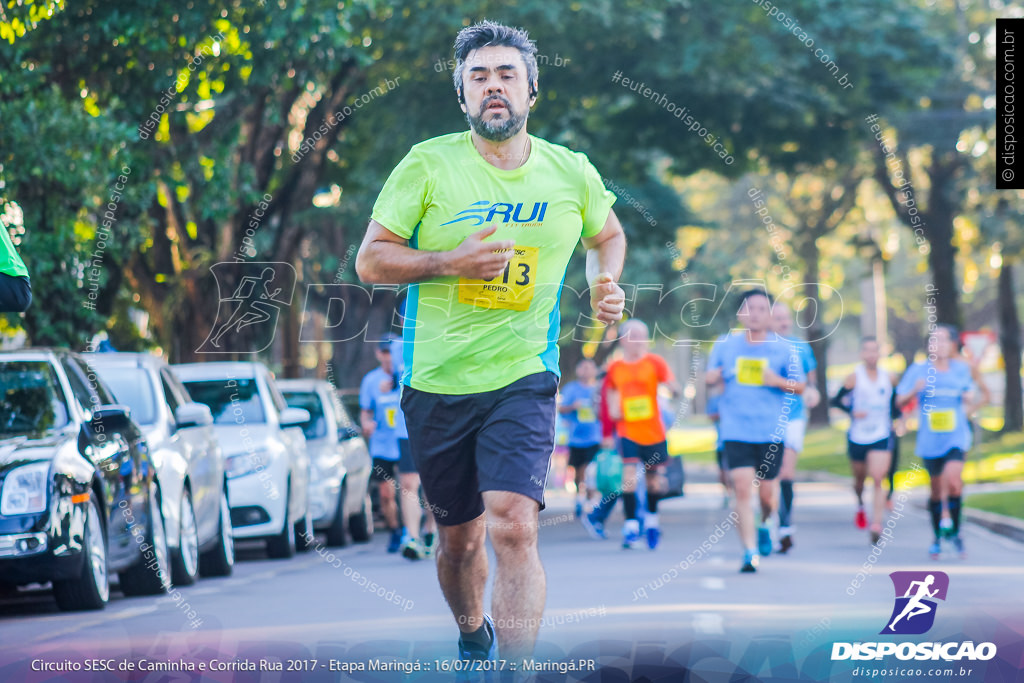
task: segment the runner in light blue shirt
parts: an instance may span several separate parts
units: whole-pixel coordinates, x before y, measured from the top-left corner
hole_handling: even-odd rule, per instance
[[[816,372],[817,364],[810,343],[795,336],[793,315],[789,306],[782,302],[776,302],[772,308],[773,329],[779,336],[793,345],[800,360],[802,369],[807,377],[807,386],[804,394],[794,396],[793,412],[787,425],[782,466],[778,478],[780,495],[778,513],[779,552],[785,554],[794,546],[794,528],[791,521],[794,498],[794,481],[799,455],[802,451],[808,418],[807,408],[816,406],[821,397],[816,387]]]
[[[948,506],[953,528],[951,541],[958,555],[965,556],[964,546],[959,534],[963,485],[962,472],[966,451],[970,448],[971,432],[968,417],[977,406],[974,401],[977,388],[972,378],[970,367],[967,363],[954,357],[957,332],[952,326],[940,325],[929,335],[928,360],[913,364],[903,376],[896,389],[898,407],[904,406],[916,397],[919,403],[919,422],[916,450],[930,476],[931,490],[929,505],[935,538],[929,552],[935,558],[941,553],[940,533],[943,494],[948,495]]]
[[[724,449],[724,459],[729,468],[735,494],[737,527],[745,551],[741,572],[756,572],[760,556],[772,552],[773,543],[767,523],[775,509],[774,480],[782,464],[784,440],[788,423],[794,416],[795,397],[805,390],[805,377],[802,364],[793,344],[777,336],[772,327],[771,300],[763,290],[751,290],[741,296],[736,317],[742,328],[719,339],[713,348],[707,365],[706,380],[709,387],[725,386],[719,405],[721,435]],[[761,526],[756,528],[751,502],[756,482],[761,506]]]
[[[379,483],[381,510],[391,535],[387,552],[399,552],[402,538],[395,495],[397,467],[400,454],[396,429],[400,408],[400,393],[394,368],[390,340],[378,343],[375,354],[380,366],[369,372],[362,381],[360,389],[360,420],[364,435],[367,440],[373,464],[370,480]]]
[[[599,450],[602,438],[601,425],[598,415],[598,400],[601,386],[596,382],[597,368],[593,360],[584,358],[577,363],[575,380],[566,384],[559,392],[558,414],[569,429],[569,455],[568,466],[573,468],[576,491],[575,513],[577,518],[581,517],[588,497],[585,482],[586,467],[593,461]]]

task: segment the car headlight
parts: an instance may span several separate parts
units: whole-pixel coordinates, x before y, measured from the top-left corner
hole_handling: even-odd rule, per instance
[[[271,452],[264,450],[245,453],[229,456],[226,461],[226,473],[229,478],[235,478],[263,470],[267,466],[271,459]]]
[[[7,515],[15,515],[39,513],[46,509],[49,463],[37,463],[15,468],[8,473],[3,482],[0,498],[0,514]]]

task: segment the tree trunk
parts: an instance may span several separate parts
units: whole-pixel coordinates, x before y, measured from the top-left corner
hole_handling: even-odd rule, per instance
[[[958,327],[962,325],[959,302],[959,285],[956,275],[956,249],[952,244],[952,214],[942,217],[934,216],[933,220],[944,221],[948,227],[948,235],[930,241],[930,250],[928,256],[928,263],[935,289],[936,314],[939,324],[950,324]],[[947,230],[939,228],[944,232]]]
[[[1014,283],[1014,264],[1012,260],[1004,259],[998,278],[998,302],[1000,337],[1000,343],[1005,370],[1004,413],[1003,432],[1017,432],[1024,431],[1024,397],[1022,397],[1021,366],[1022,343],[1020,321],[1016,305]]]
[[[806,304],[798,311],[799,326],[805,330],[817,364],[816,375],[817,381],[816,386],[821,395],[821,401],[814,408],[809,410],[808,424],[825,425],[829,424],[827,378],[827,355],[828,341],[824,334],[823,313],[819,290],[820,268],[820,253],[814,236],[810,236],[801,246],[801,257],[805,264],[806,271],[803,286],[803,292]]]
[[[936,313],[939,323],[962,326],[959,296],[960,285],[956,276],[956,248],[953,243],[955,232],[953,221],[960,211],[962,200],[956,185],[958,171],[962,162],[955,152],[942,155],[935,154],[930,165],[929,175],[932,185],[929,195],[929,204],[924,227],[930,247],[928,263],[936,290]]]
[[[297,285],[291,302],[281,313],[283,319],[282,324],[281,348],[282,356],[282,376],[286,378],[298,378],[303,375],[300,357],[300,319],[302,315],[302,286]],[[297,253],[292,258],[292,264],[296,273],[302,273],[302,263]]]

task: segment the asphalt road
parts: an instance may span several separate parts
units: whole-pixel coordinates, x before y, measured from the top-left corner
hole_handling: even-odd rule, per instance
[[[721,491],[708,475],[691,475],[686,497],[662,503],[663,544],[656,550],[622,550],[616,540],[592,541],[571,514],[571,497],[554,491],[542,516],[541,552],[548,576],[548,597],[536,660],[556,669],[574,660],[583,673],[549,674],[537,680],[679,680],[684,664],[694,680],[794,680],[859,680],[850,671],[861,662],[829,662],[832,643],[901,639],[878,635],[893,608],[894,588],[887,574],[897,570],[939,570],[950,575],[949,591],[927,635],[901,637],[905,640],[994,642],[1000,650],[994,661],[965,663],[965,671],[931,680],[1017,680],[1024,640],[1024,546],[970,525],[964,530],[970,557],[928,560],[929,523],[911,493],[888,541],[873,561],[866,534],[853,528],[853,494],[839,482],[797,484],[796,545],[789,555],[765,558],[757,575],[739,574],[740,546],[721,503]],[[400,674],[365,671],[348,674],[340,669],[394,662],[424,669],[403,680],[452,680],[455,675],[442,669],[455,656],[456,629],[440,593],[431,561],[414,563],[384,551],[385,535],[379,532],[370,544],[314,551],[287,561],[267,560],[260,549],[242,547],[233,577],[207,580],[158,598],[123,598],[117,592],[104,612],[61,614],[45,590],[0,601],[0,681],[103,680],[187,681],[401,680]],[[116,673],[87,673],[84,662],[91,658],[105,661],[91,666],[122,668]],[[76,662],[83,668],[70,672],[32,671]],[[185,671],[151,671],[153,663],[174,663]],[[621,518],[617,512],[609,522],[612,539],[617,539]],[[255,671],[209,669],[251,666]],[[586,672],[591,667],[605,670],[603,675]]]

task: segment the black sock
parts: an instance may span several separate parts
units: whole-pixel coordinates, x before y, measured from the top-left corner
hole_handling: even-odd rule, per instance
[[[780,484],[781,498],[779,508],[779,526],[786,527],[790,526],[790,518],[794,495],[793,488],[793,480],[781,480]]]
[[[471,643],[479,645],[483,647],[489,648],[493,640],[494,636],[489,624],[485,621],[481,627],[472,632],[461,632],[461,639],[463,643]]]
[[[624,512],[626,520],[635,520],[637,517],[637,497],[635,492],[623,492],[622,497],[624,508]]]
[[[936,538],[940,538],[940,529],[942,513],[942,500],[929,500],[929,510],[931,515],[934,534]]]
[[[961,496],[952,497],[951,495],[948,499],[948,507],[953,526],[953,531],[954,535],[958,535],[960,530],[961,508]]]
[[[647,499],[646,503],[647,511],[652,514],[657,514],[657,505],[659,500],[659,496],[657,493],[653,493],[649,491],[647,494]]]

